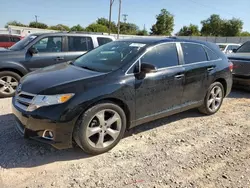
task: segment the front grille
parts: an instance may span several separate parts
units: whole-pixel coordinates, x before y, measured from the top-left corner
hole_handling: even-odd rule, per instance
[[[17,93],[15,97],[15,102],[16,106],[17,106],[22,109],[26,111],[29,106],[31,103],[33,99],[36,95],[24,92],[19,92],[21,93]]]

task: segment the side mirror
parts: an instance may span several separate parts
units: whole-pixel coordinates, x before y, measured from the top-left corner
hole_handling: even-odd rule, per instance
[[[38,52],[38,50],[34,47],[32,47],[28,50],[31,55],[39,53]]]
[[[157,72],[157,68],[153,65],[146,63],[141,63],[141,72],[146,74],[147,73],[152,73]]]
[[[237,52],[237,49],[233,49],[232,52],[235,53]]]

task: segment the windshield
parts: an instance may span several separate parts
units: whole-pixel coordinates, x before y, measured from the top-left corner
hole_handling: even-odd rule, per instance
[[[132,60],[133,58],[146,48],[146,44],[140,43],[136,43],[125,41],[116,41],[104,45],[97,48],[82,56],[76,60],[73,64],[80,67],[91,70],[99,72],[110,72],[115,70]]]
[[[226,47],[226,45],[218,45],[221,51],[224,51]]]
[[[13,50],[21,50],[25,47],[37,37],[36,35],[30,35],[26,37],[15,44],[11,47],[8,49]]]
[[[240,46],[236,52],[237,53],[250,53],[250,41],[245,43],[241,46]]]

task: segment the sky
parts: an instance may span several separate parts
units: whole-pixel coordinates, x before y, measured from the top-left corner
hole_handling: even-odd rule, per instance
[[[235,17],[243,20],[244,24],[243,30],[246,30],[250,32],[250,0],[181,0],[122,0],[122,14],[128,14],[127,21],[137,24],[142,29],[145,24],[147,30],[149,30],[156,20],[156,15],[159,14],[161,9],[164,8],[174,15],[175,22],[174,33],[178,32],[183,25],[195,24],[200,26],[200,21],[208,18],[212,14],[219,14],[221,18],[228,19]],[[38,21],[49,25],[64,24],[71,27],[74,25],[79,24],[85,27],[89,24],[95,22],[97,18],[103,17],[108,18],[109,14],[109,0],[44,0],[40,1],[28,0],[1,0],[0,23],[0,28],[3,28],[8,21],[16,20],[25,24],[35,20],[35,15],[38,15]],[[117,22],[118,18],[118,10],[119,0],[115,0],[113,7],[112,20]]]

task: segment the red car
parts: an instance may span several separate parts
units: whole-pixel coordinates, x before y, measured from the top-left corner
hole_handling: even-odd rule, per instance
[[[22,37],[20,36],[13,35],[1,34],[0,37],[0,47],[8,48],[12,46],[14,44],[22,39]]]

